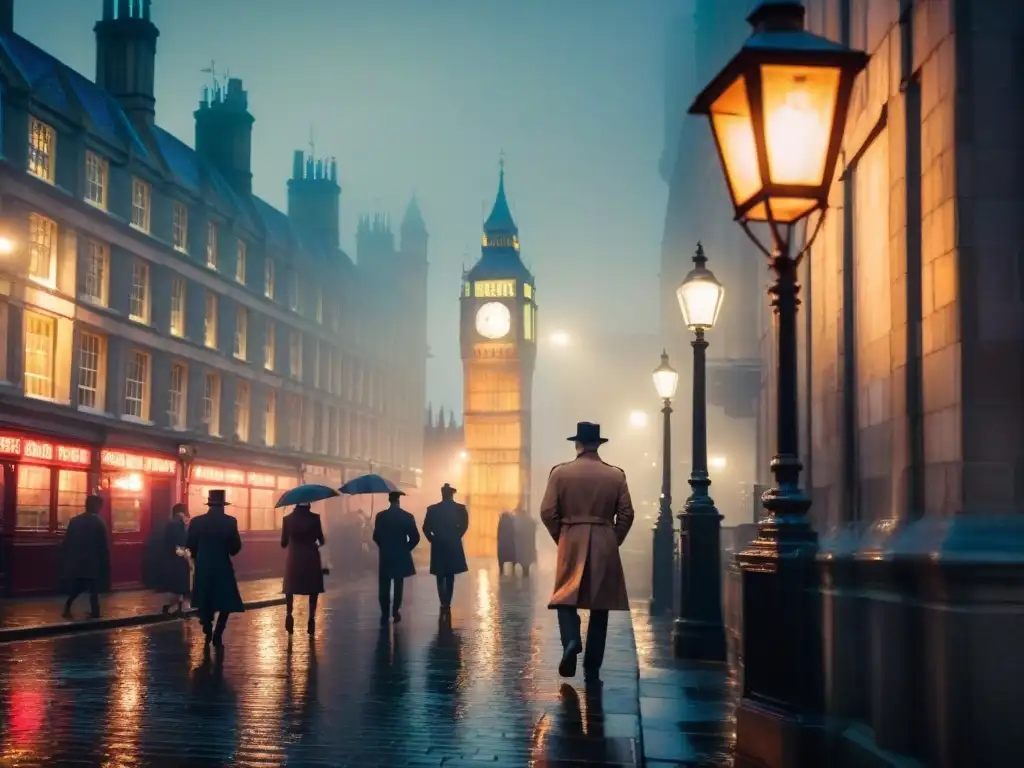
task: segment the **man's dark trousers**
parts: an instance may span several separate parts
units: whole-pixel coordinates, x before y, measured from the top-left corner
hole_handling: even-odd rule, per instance
[[[100,612],[97,579],[91,578],[80,578],[75,579],[65,605],[65,612],[69,612],[73,603],[79,595],[88,592],[89,596],[91,616],[96,619],[100,616]]]
[[[387,616],[391,614],[397,613],[401,610],[404,588],[404,578],[393,578],[383,572],[379,572],[379,600],[381,611],[383,616]],[[392,583],[393,585],[393,602],[392,599]]]
[[[440,603],[442,607],[450,607],[453,596],[454,585],[455,581],[455,575],[450,574],[446,575],[436,575],[437,589]]]
[[[609,612],[605,610],[591,610],[583,661],[584,670],[596,672],[602,666],[606,643]],[[561,643],[564,651],[573,641],[582,645],[581,630],[581,622],[577,609],[573,607],[557,607]]]

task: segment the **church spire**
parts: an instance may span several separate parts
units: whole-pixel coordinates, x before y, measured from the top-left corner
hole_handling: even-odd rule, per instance
[[[484,245],[510,246],[514,243],[518,248],[518,229],[514,221],[507,201],[504,182],[505,170],[504,154],[502,154],[500,161],[499,183],[496,198],[490,214],[484,225]]]

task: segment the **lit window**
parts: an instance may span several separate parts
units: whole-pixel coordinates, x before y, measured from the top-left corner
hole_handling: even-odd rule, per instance
[[[185,430],[187,422],[187,404],[188,370],[183,363],[173,363],[171,368],[169,396],[169,421],[172,429]]]
[[[490,280],[488,281],[479,281],[474,284],[474,296],[477,298],[514,298],[516,295],[516,280]]]
[[[57,529],[65,529],[70,519],[81,513],[85,506],[85,499],[89,495],[88,482],[88,473],[84,471],[58,470],[57,521]]]
[[[254,489],[250,489],[250,530],[257,531],[263,530],[267,531],[274,530],[275,520],[275,491],[267,489]]]
[[[264,295],[268,298],[273,299],[275,294],[275,264],[272,258],[268,256],[264,262]]]
[[[214,373],[207,373],[205,379],[203,403],[204,409],[204,422],[207,427],[208,434],[219,437],[220,431],[220,380],[218,375]]]
[[[235,405],[234,416],[235,414],[235,433],[236,439],[242,442],[249,442],[250,396],[250,391],[248,382],[240,380],[236,382]]]
[[[142,323],[149,323],[150,315],[150,274],[148,264],[142,260],[136,259],[133,264],[132,271],[132,284],[129,308],[129,318]]]
[[[185,204],[175,201],[173,208],[173,246],[178,252],[187,253],[188,249],[188,209]]]
[[[296,272],[292,271],[289,277],[289,308],[293,311],[298,311],[299,305],[299,287],[298,276]]]
[[[109,171],[108,161],[91,151],[86,151],[86,183],[85,198],[87,202],[105,211],[107,207],[107,195]]]
[[[323,290],[318,287],[316,295],[316,322],[323,324]]]
[[[185,278],[174,278],[172,281],[170,303],[170,333],[175,336],[180,337],[184,337],[185,329],[186,283]]]
[[[133,488],[119,488],[115,485],[110,491],[110,511],[111,533],[137,533],[141,530],[142,514],[142,495],[141,490]]]
[[[268,318],[265,325],[264,352],[264,368],[269,371],[273,371],[275,366],[276,344],[276,326],[273,320]]]
[[[99,411],[104,410],[105,390],[106,350],[106,341],[104,337],[92,333],[82,332],[80,336],[79,353],[79,387],[78,391],[79,407]]]
[[[205,315],[204,342],[207,347],[217,349],[217,327],[218,319],[217,314],[218,308],[217,295],[207,290],[205,302]]]
[[[127,368],[125,396],[125,407],[124,416],[145,421],[149,420],[150,378],[150,356],[138,350],[132,350],[129,356]]]
[[[524,324],[524,336],[525,340],[529,341],[533,339],[533,307],[529,304],[524,304],[523,308],[524,308],[523,318]]]
[[[297,331],[292,331],[291,338],[291,342],[289,351],[290,355],[290,374],[292,378],[301,379],[302,371],[302,335]]]
[[[526,299],[531,299],[533,294],[532,291],[532,286],[528,283],[524,283],[523,288],[523,294]]]
[[[53,318],[27,311],[24,315],[25,332],[24,351],[24,389],[26,396],[44,399],[54,399],[54,370],[55,322]]]
[[[28,172],[37,177],[52,184],[55,180],[55,156],[56,134],[55,129],[34,117],[30,117],[29,128]]]
[[[132,179],[132,214],[131,223],[133,227],[146,233],[150,232],[151,204],[151,189],[149,183],[137,178]]]
[[[93,241],[87,241],[87,248],[82,298],[102,306],[108,306],[109,249],[106,245]]]
[[[217,224],[213,222],[209,222],[207,228],[206,257],[206,262],[207,266],[213,269],[217,269],[218,257],[218,231]]]
[[[247,340],[248,316],[246,308],[238,306],[236,316],[236,329],[234,347],[234,356],[241,360],[245,360],[247,355]]]
[[[15,523],[17,530],[46,531],[50,529],[50,497],[52,470],[47,467],[43,467],[21,464],[17,465],[17,500],[15,512]]]
[[[56,279],[57,225],[55,221],[35,213],[31,213],[29,217],[29,275],[32,280],[50,287],[55,287]]]
[[[299,450],[302,446],[303,404],[303,399],[297,395],[291,395],[289,398],[289,406],[287,416],[289,424],[289,446],[294,449]]]
[[[237,242],[236,257],[236,267],[235,278],[238,283],[245,284],[247,271],[247,247],[245,242],[239,239]]]
[[[268,446],[274,446],[276,439],[276,392],[269,390],[266,393],[266,399],[264,425],[264,443]]]

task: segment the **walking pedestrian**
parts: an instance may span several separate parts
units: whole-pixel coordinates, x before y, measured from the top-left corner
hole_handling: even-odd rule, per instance
[[[555,466],[551,471],[541,506],[541,520],[558,546],[555,587],[548,607],[557,610],[563,654],[558,671],[564,677],[575,676],[578,656],[583,650],[578,609],[590,609],[590,618],[583,664],[586,678],[596,679],[604,657],[609,610],[629,610],[625,580],[618,549],[625,539],[633,522],[634,514],[625,474],[621,469],[605,463],[598,454],[598,448],[608,440],[601,436],[599,424],[580,422],[570,440],[575,443],[577,458],[573,461]]]
[[[403,491],[391,491],[389,495],[389,507],[376,515],[372,537],[379,550],[378,568],[379,586],[379,600],[381,611],[381,625],[387,625],[390,615],[396,624],[401,621],[401,609],[404,587],[404,579],[415,574],[415,566],[411,554],[421,539],[414,516],[400,507],[400,498],[405,495]]]
[[[442,501],[427,508],[423,525],[423,535],[431,545],[430,560],[430,571],[436,578],[442,617],[450,617],[450,610],[454,587],[455,576],[468,571],[462,540],[468,529],[468,512],[465,506],[453,500],[457,490],[445,482],[441,489]]]
[[[520,565],[524,577],[528,577],[530,568],[536,561],[536,522],[524,507],[519,507],[514,515],[515,533],[515,552],[516,562]]]
[[[244,605],[238,589],[231,558],[239,553],[242,546],[236,519],[226,513],[227,502],[224,489],[212,489],[208,492],[207,513],[195,517],[188,526],[187,546],[195,563],[195,569],[192,604],[198,611],[207,644],[212,642],[215,647],[222,647],[222,638],[230,614],[244,612]]]
[[[311,636],[315,634],[315,617],[319,595],[324,592],[324,580],[320,549],[325,543],[320,515],[313,513],[309,504],[300,504],[295,506],[294,510],[283,518],[281,540],[281,547],[287,550],[283,588],[286,598],[286,610],[285,629],[290,635],[293,631],[293,602],[295,594],[308,596],[307,632]]]
[[[514,574],[516,558],[516,543],[515,522],[511,513],[504,510],[499,517],[497,535],[497,542],[499,569],[499,574],[504,574],[504,566],[507,562]]]
[[[75,516],[69,521],[60,549],[60,576],[68,595],[62,614],[64,619],[72,619],[71,607],[80,594],[88,592],[90,605],[90,619],[100,619],[99,593],[107,591],[110,586],[110,552],[107,526],[99,515],[103,502],[101,496],[89,495],[85,502],[85,511]]]
[[[161,609],[164,614],[169,614],[172,606],[176,605],[176,614],[182,614],[184,599],[191,594],[191,566],[188,558],[187,539],[187,505],[179,503],[172,507],[171,519],[164,527],[158,562],[158,590],[166,594],[166,602]]]

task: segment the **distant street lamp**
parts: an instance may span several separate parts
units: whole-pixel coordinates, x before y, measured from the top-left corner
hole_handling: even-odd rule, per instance
[[[555,331],[550,336],[550,342],[552,346],[564,348],[569,346],[571,339],[568,333],[564,331]]]
[[[639,429],[645,428],[648,423],[648,415],[646,412],[639,410],[632,410],[629,415],[629,423],[631,427]]]
[[[663,351],[660,364],[653,372],[652,376],[656,392],[663,402],[663,436],[662,485],[658,517],[653,534],[652,569],[652,590],[651,611],[657,615],[671,610],[673,601],[673,529],[671,499],[671,400],[676,392],[679,377],[677,371],[670,366],[667,353]]]
[[[689,481],[692,491],[680,516],[680,607],[673,634],[676,656],[707,661],[725,661],[726,653],[721,597],[720,515],[708,491],[711,483],[707,463],[706,362],[707,343],[703,334],[714,326],[722,305],[725,290],[706,265],[707,260],[702,246],[699,242],[693,260],[694,266],[677,290],[677,298],[686,325],[696,335],[691,344],[694,356],[692,396],[692,465]]]
[[[12,255],[17,251],[17,244],[15,240],[7,236],[0,235],[0,256],[4,256],[4,257]]]
[[[867,64],[866,54],[804,30],[804,7],[794,0],[767,0],[747,18],[754,31],[740,50],[694,101],[689,113],[708,116],[738,223],[768,259],[776,279],[769,291],[777,318],[777,452],[771,463],[776,485],[761,496],[768,515],[761,521],[758,538],[737,558],[743,572],[744,691],[737,713],[737,751],[763,760],[763,753],[748,752],[745,743],[762,744],[771,739],[785,739],[794,753],[807,756],[801,765],[824,765],[818,724],[823,706],[820,605],[815,565],[818,538],[805,517],[811,502],[800,486],[797,395],[797,268],[822,226],[841,145],[854,81]],[[793,254],[794,229],[815,211],[820,213],[814,227],[805,229],[803,245]],[[763,244],[750,228],[753,223],[767,224],[769,243]]]

